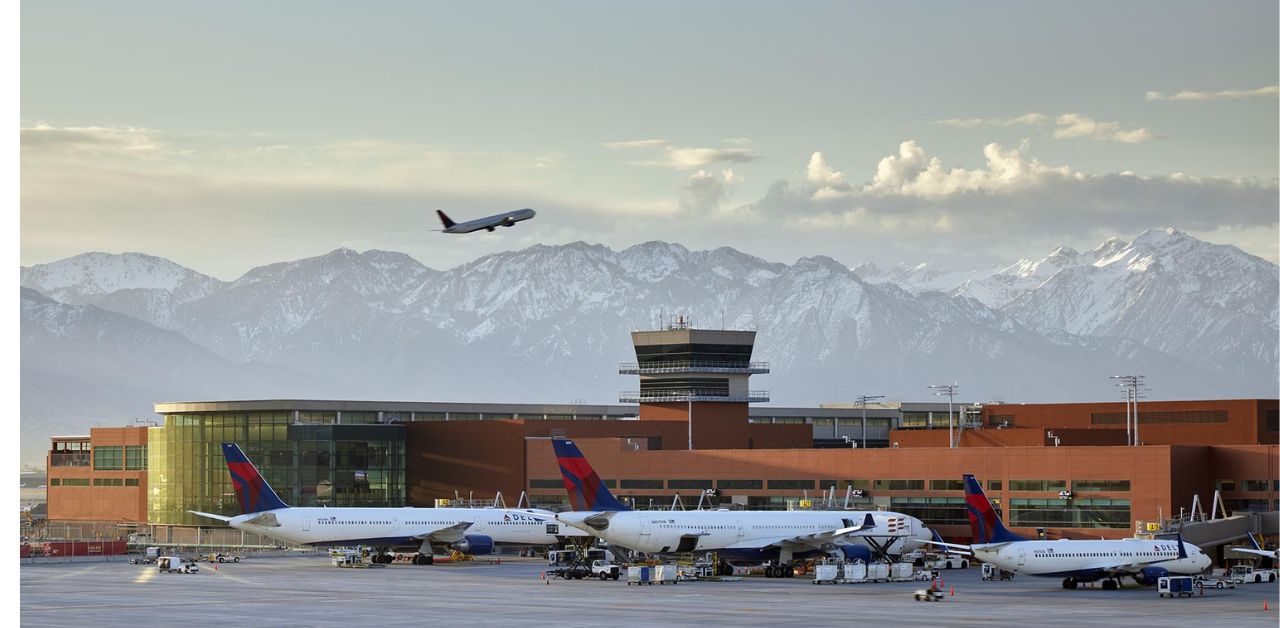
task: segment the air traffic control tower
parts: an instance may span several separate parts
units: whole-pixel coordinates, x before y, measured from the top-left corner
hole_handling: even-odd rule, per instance
[[[620,403],[639,403],[639,420],[680,420],[689,422],[689,448],[713,449],[755,448],[747,429],[749,403],[770,401],[768,392],[749,390],[749,375],[769,373],[768,363],[750,361],[756,332],[748,331],[693,329],[682,316],[665,330],[631,332],[637,362],[620,364],[619,374],[640,376],[639,390],[620,393]]]

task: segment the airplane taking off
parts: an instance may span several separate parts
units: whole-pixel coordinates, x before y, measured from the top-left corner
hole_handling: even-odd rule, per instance
[[[482,229],[492,232],[498,227],[513,227],[517,222],[533,218],[537,214],[534,210],[525,208],[459,223],[453,222],[443,211],[437,210],[438,215],[444,227],[443,232],[457,234],[474,232]]]
[[[794,560],[836,552],[868,562],[886,556],[895,543],[902,543],[894,552],[911,551],[933,537],[918,519],[893,512],[867,511],[632,511],[613,497],[572,440],[552,439],[553,444],[569,497],[575,511],[557,514],[557,520],[618,546],[641,552],[663,554],[714,550],[722,562],[719,568],[721,576],[732,574],[730,561],[759,563],[770,561],[765,574],[770,577],[785,577],[794,573]]]
[[[419,551],[413,562],[418,565],[432,564],[432,545],[441,545],[468,554],[488,554],[498,545],[532,546],[558,544],[565,536],[586,537],[585,532],[548,522],[554,513],[533,509],[459,508],[292,507],[283,502],[235,443],[223,443],[222,447],[235,492],[243,514],[231,517],[189,510],[196,515],[226,522],[232,527],[297,545],[326,546],[366,545],[381,548],[413,546]],[[381,550],[374,562],[391,562],[391,557]]]
[[[973,475],[965,474],[964,478],[968,515],[974,544],[967,545],[933,542],[935,544],[966,551],[976,558],[1013,573],[1047,577],[1063,577],[1062,588],[1075,590],[1080,582],[1103,581],[1103,590],[1118,590],[1121,578],[1130,577],[1141,585],[1154,585],[1160,577],[1172,574],[1197,574],[1211,566],[1211,559],[1196,546],[1183,541],[1180,535],[1171,540],[1146,540],[1133,538],[1117,540],[1032,540],[1016,535],[1005,528],[994,508]]]

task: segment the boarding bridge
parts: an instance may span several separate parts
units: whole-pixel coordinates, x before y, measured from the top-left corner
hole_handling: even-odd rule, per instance
[[[1280,511],[1260,512],[1238,512],[1228,516],[1221,500],[1220,493],[1215,491],[1212,513],[1206,516],[1197,494],[1193,500],[1191,511],[1162,521],[1160,533],[1180,533],[1183,539],[1203,549],[1229,544],[1234,544],[1251,533],[1271,536],[1280,533]]]

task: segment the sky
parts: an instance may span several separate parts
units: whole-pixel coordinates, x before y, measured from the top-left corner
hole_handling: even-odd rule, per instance
[[[91,251],[150,253],[227,281],[258,265],[316,255],[341,247],[402,251],[433,268],[446,269],[492,252],[581,240],[618,249],[649,240],[673,241],[695,250],[729,246],[776,262],[823,254],[849,265],[931,262],[958,270],[1044,256],[1060,244],[1088,250],[1108,237],[1168,226],[1275,261],[1280,260],[1277,2],[1133,2],[804,2],[485,2],[63,2],[26,2],[21,6],[20,111],[21,264],[31,266]],[[441,235],[436,208],[460,220],[525,207],[537,209],[537,219],[489,234]]]

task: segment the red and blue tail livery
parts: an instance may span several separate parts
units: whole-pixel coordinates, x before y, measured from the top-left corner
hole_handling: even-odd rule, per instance
[[[243,514],[248,514],[286,508],[288,507],[273,490],[236,443],[223,443],[222,448],[237,498]]]
[[[573,441],[564,439],[553,439],[552,442],[570,501],[574,511],[626,511],[631,510],[621,503],[612,495]]]
[[[1011,532],[1003,525],[998,514],[973,474],[964,474],[966,507],[971,528],[972,544],[1003,543],[1028,540]]]

